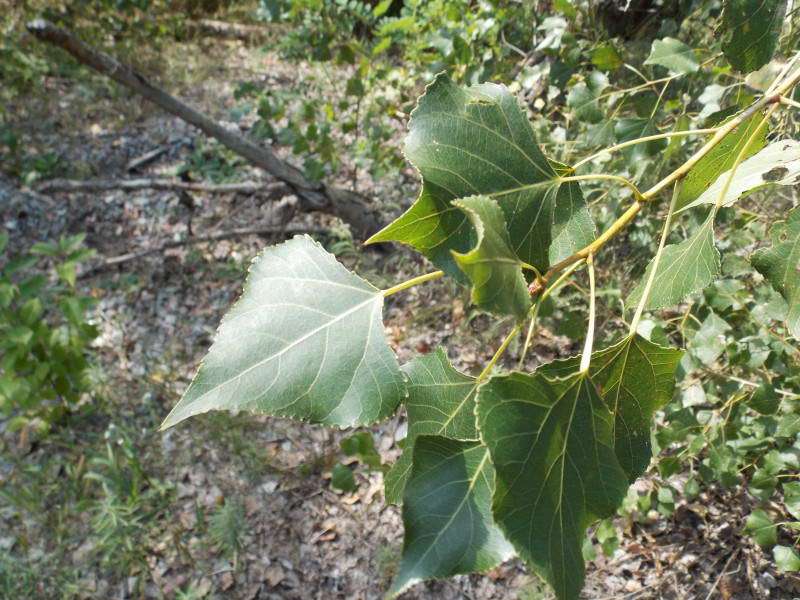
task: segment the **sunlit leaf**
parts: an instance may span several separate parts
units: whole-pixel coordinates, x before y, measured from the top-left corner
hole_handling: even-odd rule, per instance
[[[677,244],[668,245],[664,248],[653,283],[651,291],[645,304],[645,309],[652,309],[675,305],[688,295],[703,288],[719,276],[721,268],[719,251],[715,247],[713,233],[713,219],[714,215],[712,211],[702,225],[687,239]],[[648,266],[645,272],[627,300],[627,306],[635,307],[639,301],[654,264],[654,258]]]
[[[647,469],[652,457],[650,437],[651,423],[654,413],[672,399],[675,383],[675,371],[682,356],[682,351],[657,345],[636,334],[611,346],[593,353],[589,370],[589,377],[615,418],[613,429],[614,449],[621,466],[632,483]],[[577,372],[580,364],[580,355],[566,360],[553,361],[538,368],[536,372],[552,377],[567,377]]]
[[[759,250],[751,256],[751,263],[772,285],[785,299],[788,305],[788,311],[786,319],[788,330],[793,337],[800,340],[800,206],[790,211],[786,220],[775,223],[769,231],[772,243],[772,247]]]
[[[770,61],[774,53],[784,20],[787,4],[786,0],[723,0],[722,28],[727,34],[726,39],[723,43],[723,50],[730,63],[737,69],[743,72],[755,71]]]
[[[405,393],[402,376],[385,338],[382,317],[383,296],[376,288],[349,272],[318,244],[306,236],[299,236],[283,244],[268,248],[253,262],[242,296],[223,319],[214,342],[192,383],[162,425],[162,429],[174,425],[190,416],[213,410],[246,410],[318,423],[345,426],[371,424],[392,414]]]
[[[469,253],[454,253],[456,261],[472,283],[471,299],[477,305],[485,309],[501,313],[514,315],[519,319],[524,319],[531,305],[527,284],[522,274],[521,263],[511,247],[502,210],[496,202],[485,197],[476,196],[454,201],[455,206],[465,211],[477,233],[477,244]]]
[[[540,374],[513,373],[491,379],[479,389],[477,414],[481,439],[488,448],[496,471],[496,489],[493,505],[495,520],[517,550],[555,590],[561,600],[577,599],[582,588],[584,564],[581,550],[585,531],[592,522],[612,515],[623,500],[628,486],[628,479],[614,453],[614,417],[588,377],[577,373],[565,379],[552,379]]]
[[[683,208],[685,209],[704,204],[715,204],[725,190],[722,206],[730,206],[740,199],[756,191],[773,185],[792,186],[800,183],[800,142],[793,140],[783,140],[769,145],[738,165],[729,185],[730,169],[719,175],[711,186],[694,201]]]
[[[403,555],[398,573],[388,594],[392,598],[417,581],[487,570],[514,555],[513,547],[505,539],[493,521],[491,511],[492,494],[494,490],[495,476],[487,449],[478,442],[466,442],[431,436],[420,436],[415,443],[412,472],[405,490],[403,506],[403,518],[405,529]]]
[[[662,66],[676,73],[683,73],[683,74],[696,72],[699,68],[699,61],[691,48],[679,40],[670,37],[666,37],[660,40],[653,40],[651,51],[644,64],[652,64]]]
[[[476,245],[476,234],[465,213],[452,204],[454,200],[479,195],[490,197],[501,206],[506,220],[511,246],[519,259],[543,271],[553,259],[549,252],[554,236],[559,234],[574,246],[573,253],[592,242],[595,233],[585,203],[576,184],[569,184],[570,191],[565,193],[550,162],[541,152],[531,126],[516,100],[505,87],[489,83],[463,88],[457,87],[445,74],[439,74],[427,88],[412,116],[406,141],[406,154],[422,175],[423,187],[420,197],[411,208],[396,221],[371,238],[369,242],[399,241],[412,245],[450,275],[467,282],[451,252],[467,253]]]
[[[478,440],[474,417],[476,383],[475,378],[464,374],[453,368],[442,348],[433,352],[416,358],[401,368],[408,378],[408,397],[405,404],[408,418],[408,431],[402,455],[385,477],[385,494],[387,502],[400,503],[406,481],[410,472],[415,440],[420,435],[434,435],[462,441]]]
[[[687,174],[682,183],[676,205],[676,210],[682,209],[701,196],[722,174],[730,169],[745,144],[749,144],[743,158],[746,159],[758,152],[766,145],[767,128],[762,128],[758,135],[750,140],[761,122],[761,115],[756,114],[740,125],[733,131],[726,136],[704,156],[698,162]]]

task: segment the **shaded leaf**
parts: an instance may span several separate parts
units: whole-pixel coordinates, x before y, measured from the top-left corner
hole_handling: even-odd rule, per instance
[[[728,33],[723,44],[723,51],[726,57],[735,68],[743,72],[755,71],[771,60],[777,44],[786,11],[787,0],[723,0],[722,29]]]
[[[478,195],[489,196],[501,206],[507,223],[511,246],[519,259],[543,271],[550,263],[549,250],[554,233],[568,231],[576,251],[593,241],[594,233],[586,204],[577,186],[572,187],[569,194],[560,193],[561,185],[551,164],[541,152],[531,126],[515,99],[505,87],[488,83],[462,89],[441,73],[427,88],[412,116],[405,145],[406,154],[422,175],[423,185],[420,197],[405,214],[370,239],[367,243],[397,241],[412,245],[450,275],[467,282],[450,251],[467,254],[476,244],[476,234],[465,213],[453,205],[453,200]]]
[[[682,356],[682,351],[657,345],[636,334],[609,347],[593,353],[589,370],[589,376],[614,417],[613,434],[615,453],[630,482],[635,481],[648,467],[652,457],[650,434],[653,414],[671,400],[675,385],[675,371]],[[577,356],[564,360],[553,361],[539,367],[536,372],[551,377],[566,377],[578,372],[581,358]]]
[[[698,358],[703,364],[710,365],[714,363],[724,351],[726,344],[725,337],[725,333],[731,329],[729,324],[713,312],[710,312],[703,322],[700,328],[695,334],[691,341],[690,347],[692,354]]]
[[[784,298],[788,305],[788,311],[786,319],[788,330],[793,337],[800,340],[800,207],[796,207],[788,213],[787,220],[775,223],[769,231],[773,246],[759,250],[751,256],[751,263],[772,285]]]
[[[577,599],[583,584],[582,539],[586,529],[592,522],[612,515],[623,500],[629,482],[615,455],[613,435],[614,418],[588,377],[577,373],[565,379],[550,379],[540,374],[513,373],[491,379],[479,389],[477,412],[481,439],[488,448],[496,471],[496,489],[493,504],[495,520],[518,551],[555,590],[560,600]]]
[[[494,523],[491,514],[491,503],[495,482],[495,476],[487,449],[478,442],[466,442],[431,436],[420,436],[415,445],[412,471],[404,494],[403,515],[405,530],[403,554],[398,574],[387,594],[392,598],[414,583],[423,579],[447,577],[458,574],[484,571],[513,556],[514,550]]]
[[[567,105],[573,109],[574,116],[579,120],[594,124],[599,122],[604,119],[604,114],[598,103],[596,95],[593,92],[586,84],[580,83],[572,87],[567,96]]]
[[[676,205],[676,210],[681,210],[703,194],[722,174],[731,168],[741,150],[759,126],[762,115],[756,114],[740,125],[733,131],[726,136],[691,169],[682,182]],[[763,128],[756,138],[751,141],[744,156],[745,160],[762,149],[766,144],[767,129]],[[708,126],[717,126],[720,122],[711,122]]]
[[[714,215],[713,210],[702,225],[687,239],[677,244],[667,245],[663,250],[651,291],[645,305],[646,310],[670,306],[679,302],[688,295],[706,286],[720,275],[720,255],[714,244],[713,231],[713,223]],[[652,259],[644,274],[630,295],[627,302],[630,307],[636,306],[640,299],[654,263]]]
[[[348,271],[318,244],[306,236],[299,236],[283,244],[265,249],[253,262],[242,296],[223,319],[214,342],[192,383],[162,425],[162,429],[174,425],[190,416],[213,410],[246,410],[319,423],[344,426],[369,424],[391,415],[405,393],[403,379],[394,357],[385,340],[382,319],[383,296],[380,291]]]
[[[650,54],[644,63],[657,65],[665,67],[671,71],[677,73],[691,73],[696,72],[699,68],[699,62],[693,50],[689,46],[678,40],[670,37],[666,37],[660,40],[654,40],[652,46]]]
[[[455,201],[454,205],[465,211],[477,233],[477,245],[469,252],[464,254],[454,253],[456,261],[472,283],[471,299],[477,305],[488,310],[506,314],[513,314],[519,319],[525,318],[531,305],[530,297],[525,279],[522,274],[521,263],[511,247],[502,210],[495,202],[485,197],[475,196]]]
[[[725,194],[722,206],[730,206],[738,200],[757,190],[774,185],[792,186],[800,183],[800,142],[793,140],[784,140],[768,145],[739,164],[734,173],[733,178]],[[718,176],[712,185],[695,200],[682,209],[686,209],[704,204],[716,204],[724,189],[730,176],[730,168]]]
[[[410,472],[415,440],[420,435],[434,435],[462,441],[478,440],[474,417],[476,384],[475,378],[464,374],[453,368],[443,350],[440,348],[429,354],[418,357],[401,367],[408,380],[408,397],[405,403],[408,417],[408,431],[402,455],[385,477],[385,494],[387,503],[401,503],[404,487]]]

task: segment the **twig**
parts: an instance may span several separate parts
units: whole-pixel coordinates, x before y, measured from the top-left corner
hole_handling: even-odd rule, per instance
[[[145,189],[168,190],[182,190],[212,193],[241,193],[250,195],[265,191],[270,197],[278,197],[292,193],[291,187],[279,182],[261,183],[252,181],[228,184],[210,184],[195,182],[186,182],[174,179],[142,178],[136,179],[77,181],[62,179],[56,179],[44,182],[36,187],[38,193],[61,192],[78,192],[82,191],[99,192],[119,189],[129,191]]]
[[[176,240],[165,242],[159,245],[120,255],[103,259],[100,263],[80,275],[81,278],[90,277],[105,268],[145,257],[154,254],[162,252],[167,249],[207,242],[217,241],[250,235],[311,233],[320,234],[328,233],[328,229],[297,226],[268,226],[257,228],[243,228],[228,230],[200,236],[194,236],[181,240]]]

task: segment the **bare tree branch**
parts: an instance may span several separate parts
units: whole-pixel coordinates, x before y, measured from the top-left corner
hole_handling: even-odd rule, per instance
[[[67,30],[55,26],[41,18],[27,24],[28,31],[39,39],[64,49],[80,62],[109,77],[159,106],[170,113],[195,126],[253,164],[263,169],[292,188],[307,210],[317,210],[331,212],[349,224],[357,236],[363,237],[378,230],[381,224],[375,213],[368,208],[363,197],[347,190],[333,188],[324,184],[311,181],[300,170],[277,157],[269,148],[261,146],[227,129],[149,82],[140,74],[104,53],[93,50]]]
[[[264,193],[274,198],[295,193],[288,185],[280,182],[261,183],[257,182],[246,182],[227,184],[208,184],[196,182],[186,182],[174,179],[144,178],[134,179],[79,181],[60,179],[55,179],[43,182],[35,187],[39,193],[62,192],[80,192],[84,191],[97,192],[119,190],[131,191],[145,189],[170,190],[181,190],[211,193],[240,193],[250,195],[260,193]]]
[[[207,242],[218,241],[251,235],[285,235],[303,233],[309,233],[322,234],[327,233],[327,229],[300,226],[282,225],[251,228],[240,228],[203,235],[189,237],[183,240],[173,240],[154,246],[108,258],[101,259],[99,263],[80,274],[81,279],[92,276],[105,268],[136,260],[154,254],[158,254],[167,249]]]

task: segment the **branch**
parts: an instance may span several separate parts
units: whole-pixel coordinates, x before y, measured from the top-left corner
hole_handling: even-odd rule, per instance
[[[62,179],[56,179],[44,182],[36,187],[38,193],[63,192],[79,192],[84,191],[99,192],[119,189],[129,191],[145,189],[168,190],[182,190],[212,193],[241,193],[251,195],[264,191],[268,196],[274,198],[293,193],[292,189],[284,183],[274,182],[267,183],[251,182],[245,182],[230,184],[208,184],[169,179],[147,178],[136,179],[77,181]]]
[[[145,257],[153,254],[160,253],[167,249],[207,242],[218,241],[250,235],[281,234],[293,234],[306,233],[323,234],[328,233],[328,229],[299,226],[267,226],[254,228],[241,228],[218,232],[205,235],[193,236],[183,240],[165,242],[159,245],[120,255],[103,259],[99,263],[80,275],[82,279],[93,275],[105,268]]]
[[[67,30],[57,27],[41,18],[27,24],[28,31],[39,39],[64,49],[80,62],[111,78],[172,114],[195,126],[253,164],[272,174],[278,180],[284,182],[294,190],[307,210],[319,210],[332,212],[351,225],[357,235],[362,236],[380,229],[380,223],[375,214],[365,206],[363,197],[348,191],[337,189],[310,180],[300,170],[277,157],[269,148],[260,146],[249,140],[232,132],[149,82],[140,74],[104,53],[93,50]]]

